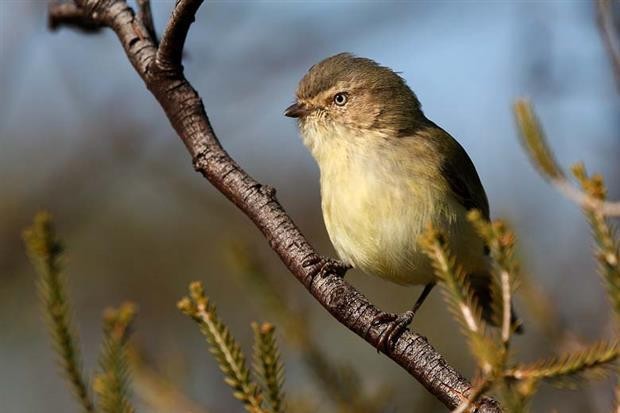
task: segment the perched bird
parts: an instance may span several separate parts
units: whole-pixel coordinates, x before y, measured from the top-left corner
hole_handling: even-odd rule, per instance
[[[390,345],[407,326],[435,283],[431,262],[418,245],[418,236],[431,224],[445,235],[449,247],[467,273],[487,319],[491,319],[490,276],[484,243],[466,217],[468,210],[477,209],[489,220],[489,208],[486,195],[474,165],[465,151],[455,139],[425,116],[415,94],[398,74],[372,60],[341,52],[311,67],[299,83],[295,103],[286,109],[285,116],[297,118],[302,139],[319,166],[323,218],[333,245],[343,263],[402,285],[423,284],[425,288],[413,309],[402,314],[382,313],[374,323],[390,323],[380,341],[380,346]]]

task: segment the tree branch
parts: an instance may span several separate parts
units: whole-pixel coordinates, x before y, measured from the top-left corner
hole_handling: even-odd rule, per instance
[[[81,9],[89,11],[82,16],[90,16],[92,23],[108,25],[117,35],[131,63],[160,104],[193,159],[194,167],[253,221],[290,271],[336,319],[376,348],[384,326],[373,326],[372,321],[379,312],[361,293],[343,279],[334,275],[318,276],[323,262],[276,199],[274,189],[259,183],[246,173],[222,148],[212,128],[199,95],[184,77],[181,64],[182,49],[189,27],[202,0],[180,0],[175,7],[158,50],[152,38],[138,35],[147,32],[143,22],[135,18],[132,9],[122,0],[80,0]],[[386,355],[412,375],[430,392],[452,410],[469,398],[473,386],[447,363],[423,336],[406,330]],[[484,398],[478,402],[478,412],[502,412],[499,404],[494,399]],[[56,12],[55,21],[59,24],[63,22],[63,13]],[[75,18],[65,13],[67,23],[71,25]]]
[[[162,38],[156,58],[157,64],[163,67],[174,69],[182,68],[181,62],[185,42],[190,26],[195,21],[195,15],[203,0],[177,0],[176,4]]]
[[[151,9],[150,0],[137,0],[137,4],[139,9],[138,17],[142,22],[146,28],[151,38],[156,45],[159,43],[155,27]]]
[[[103,27],[102,25],[87,17],[82,9],[72,3],[66,3],[50,2],[48,13],[48,27],[52,30],[56,30],[60,25],[78,29],[87,33],[94,33],[100,31]]]

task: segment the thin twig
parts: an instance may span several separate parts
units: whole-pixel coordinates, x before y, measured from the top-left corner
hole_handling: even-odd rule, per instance
[[[591,197],[573,186],[568,180],[564,179],[558,180],[551,180],[551,183],[563,194],[569,199],[585,209],[599,211],[606,216],[620,216],[620,202],[601,201]]]
[[[161,43],[157,52],[156,60],[159,65],[168,69],[175,69],[181,67],[181,63],[185,41],[190,27],[195,19],[195,15],[204,0],[178,0],[162,37]]]
[[[590,345],[580,350],[557,356],[552,357],[547,360],[540,360],[536,362],[528,364],[520,364],[504,372],[504,377],[519,380],[537,380],[559,381],[577,377],[589,373],[605,373],[613,369],[613,363],[620,355],[620,349],[618,340],[614,339],[609,341],[601,341]]]
[[[507,349],[510,342],[511,331],[512,297],[510,278],[510,274],[506,270],[502,270],[500,275],[502,296],[503,311],[502,318],[502,322],[501,335],[504,348]]]
[[[158,50],[151,39],[140,38],[135,29],[146,30],[143,23],[135,18],[133,11],[123,0],[80,0],[91,16],[114,30],[131,63],[160,104],[191,156],[196,169],[253,221],[289,270],[336,319],[376,348],[385,326],[373,326],[373,321],[380,312],[358,291],[342,278],[332,274],[319,275],[324,262],[304,237],[275,197],[275,190],[256,181],[239,166],[222,147],[212,128],[199,95],[184,76],[181,64],[182,48],[190,25],[201,0],[180,0],[171,17]],[[386,355],[416,378],[426,389],[451,409],[460,405],[472,387],[422,336],[406,330]],[[494,399],[484,398],[480,403],[479,413],[502,412],[499,404]],[[57,15],[58,22],[62,21],[62,15]]]
[[[620,92],[620,43],[618,36],[617,28],[615,27],[613,9],[612,11],[613,3],[611,0],[595,0],[597,11],[597,21],[600,33],[611,62],[617,87]]]
[[[146,28],[150,37],[157,46],[159,42],[155,28],[151,7],[150,0],[137,0],[137,4],[139,9],[138,15],[138,19],[140,19]]]
[[[521,131],[522,142],[533,164],[543,177],[570,200],[585,209],[597,211],[606,216],[620,216],[620,202],[615,202],[603,201],[592,197],[578,189],[568,181],[565,174],[555,160],[551,151],[548,146],[542,129],[533,111],[530,103],[525,99],[517,99],[514,104],[514,110],[518,125]]]
[[[130,376],[127,358],[127,350],[128,342],[131,332],[131,327],[136,311],[136,306],[132,303],[124,303],[118,308],[108,308],[104,313],[104,335],[99,362],[100,372],[94,377],[93,387],[97,395],[98,411],[102,413],[135,413],[135,409],[132,404],[130,394]]]
[[[77,334],[71,319],[71,311],[66,292],[66,282],[62,274],[61,258],[63,250],[62,243],[57,237],[51,217],[48,213],[41,212],[36,215],[33,225],[24,232],[24,238],[29,254],[39,273],[39,282],[41,299],[48,322],[50,333],[60,366],[70,385],[84,413],[94,413],[95,409],[88,378],[82,371],[82,364]]]

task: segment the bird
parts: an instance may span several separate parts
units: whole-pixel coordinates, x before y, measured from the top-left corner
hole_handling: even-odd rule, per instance
[[[294,103],[286,109],[284,115],[296,119],[302,140],[318,164],[320,175],[321,208],[328,235],[342,263],[340,270],[352,267],[401,285],[423,285],[424,289],[412,308],[402,314],[383,312],[373,321],[373,325],[388,324],[379,341],[378,348],[389,347],[407,327],[437,281],[431,263],[418,242],[419,236],[431,225],[443,233],[449,248],[466,273],[486,319],[492,320],[490,264],[487,247],[467,218],[468,210],[477,209],[485,220],[491,219],[488,199],[474,164],[464,149],[451,135],[425,116],[417,96],[397,72],[370,59],[347,53],[340,53],[325,59],[311,67],[299,82]]]

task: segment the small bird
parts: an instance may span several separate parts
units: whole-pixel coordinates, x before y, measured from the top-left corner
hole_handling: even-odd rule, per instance
[[[400,333],[409,325],[418,309],[430,292],[436,281],[430,261],[418,244],[418,237],[431,224],[444,234],[450,249],[468,275],[486,319],[492,319],[490,286],[492,282],[485,244],[466,217],[468,210],[477,209],[489,220],[489,207],[486,195],[473,163],[463,148],[455,139],[425,116],[415,94],[398,74],[370,59],[342,53],[326,59],[311,67],[300,82],[296,94],[296,102],[286,109],[285,116],[297,118],[301,136],[319,166],[323,218],[332,244],[344,264],[402,285],[420,284],[426,286],[412,309],[402,314],[382,313],[373,324],[389,323],[379,342],[380,348],[394,343]]]

